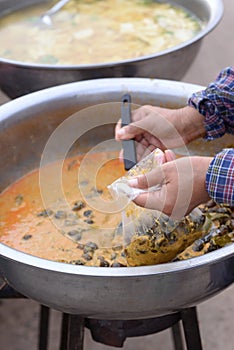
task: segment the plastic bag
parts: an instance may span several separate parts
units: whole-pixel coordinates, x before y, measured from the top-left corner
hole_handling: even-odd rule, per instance
[[[127,259],[129,266],[143,265],[147,265],[164,262],[168,262],[194,240],[203,235],[206,231],[206,225],[204,225],[204,217],[199,208],[195,208],[190,214],[181,220],[175,220],[159,211],[142,208],[134,204],[132,200],[142,192],[156,191],[160,189],[160,185],[145,190],[133,188],[128,185],[128,181],[131,177],[146,173],[150,171],[157,166],[165,163],[164,154],[161,150],[157,149],[127,172],[126,176],[119,178],[108,187],[113,196],[116,200],[125,198],[126,205],[122,211],[122,230],[118,230],[118,234],[122,234]]]
[[[118,179],[109,186],[108,187],[114,198],[118,198],[125,195],[129,200],[128,202],[135,199],[139,194],[146,192],[159,190],[160,186],[159,185],[151,187],[150,189],[145,190],[137,188],[130,187],[128,184],[128,180],[132,177],[149,172],[155,167],[164,163],[164,153],[160,149],[156,149],[138,163],[132,168],[128,171],[127,175]]]
[[[161,165],[165,162],[164,158],[164,154],[160,149],[156,149],[143,159],[127,172],[126,176],[119,178],[108,187],[113,197],[117,200],[121,200],[125,199],[125,203],[128,205],[123,209],[122,214],[122,228],[124,239],[125,244],[129,244],[131,240],[134,235],[142,235],[149,231],[149,230],[154,224],[156,219],[159,219],[159,217],[166,219],[168,217],[157,210],[151,210],[140,207],[136,205],[132,202],[139,194],[146,192],[152,191],[156,191],[160,189],[159,185],[150,188],[146,190],[143,189],[133,188],[128,185],[128,180],[132,177],[149,172],[154,168],[159,165]]]

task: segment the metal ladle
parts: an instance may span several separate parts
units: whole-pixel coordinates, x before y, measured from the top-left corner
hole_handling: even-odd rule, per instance
[[[61,9],[64,5],[70,1],[71,0],[60,0],[51,8],[43,14],[41,16],[41,21],[46,25],[50,26],[52,23],[51,16],[53,15]]]

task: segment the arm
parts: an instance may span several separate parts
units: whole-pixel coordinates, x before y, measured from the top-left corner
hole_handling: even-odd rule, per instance
[[[145,189],[152,187],[157,184],[161,185],[160,190],[146,192],[139,195],[133,201],[138,205],[150,209],[158,210],[176,219],[180,219],[185,215],[191,212],[191,210],[199,205],[208,201],[210,197],[206,189],[206,173],[213,158],[207,157],[184,157],[171,161],[169,161],[149,172],[130,179],[129,182],[130,186],[138,188]]]
[[[145,189],[160,183],[161,187],[160,191],[151,192],[147,192],[140,195],[134,200],[135,204],[151,209],[155,209],[163,212],[176,218],[180,218],[189,213],[194,208],[200,204],[204,203],[211,198],[216,202],[220,204],[227,204],[234,207],[234,149],[224,149],[213,158],[207,157],[185,157],[175,160],[167,159],[167,150],[165,154],[167,162],[146,174],[140,175],[130,180],[130,186]]]
[[[226,133],[234,134],[234,70],[231,66],[221,71],[217,78],[213,83],[209,84],[207,88],[199,92],[194,93],[188,101],[188,105],[192,107],[198,111],[204,118],[204,125],[206,132],[205,139],[210,140],[223,136]]]
[[[204,90],[193,94],[184,108],[172,110],[149,106],[145,106],[135,111],[133,116],[134,123],[124,128],[116,127],[116,140],[135,138],[141,146],[152,150],[157,147],[163,149],[176,147],[189,142],[199,137],[204,137],[209,140],[220,137],[225,133],[234,134],[234,72],[232,68],[226,68],[220,74],[214,83],[212,83]],[[163,185],[161,191],[142,194],[136,198],[135,203],[141,206],[160,210],[169,215],[175,213],[176,216],[190,211],[196,206],[211,198],[220,203],[225,203],[233,206],[233,149],[228,151],[224,150],[213,158],[203,157],[188,157],[164,164],[155,170],[134,180],[133,187],[147,188],[157,184]],[[183,170],[185,166],[191,169],[190,173]],[[191,199],[185,203],[188,197]]]
[[[188,106],[177,109],[171,109],[152,106],[143,106],[132,112],[132,118],[133,122],[127,126],[121,128],[121,122],[120,120],[116,126],[115,137],[117,141],[135,138],[137,150],[138,160],[144,156],[145,151],[152,151],[156,148],[159,148],[163,150],[182,146],[200,137],[205,137],[204,118],[195,108]]]
[[[224,149],[215,156],[211,162],[209,166],[208,170],[206,174],[206,189],[210,197],[214,199],[215,202],[220,203],[228,204],[234,207],[234,149]]]
[[[223,70],[219,75],[217,79],[204,90],[195,93],[189,98],[187,107],[176,109],[170,109],[151,106],[143,106],[132,112],[133,123],[125,127],[121,128],[121,123],[119,122],[116,127],[116,140],[121,140],[133,138],[138,142],[138,149],[141,156],[143,152],[142,149],[150,148],[151,151],[157,147],[163,149],[179,147],[190,142],[199,137],[204,137],[209,140],[223,136],[224,132],[234,134],[234,69],[230,67]]]

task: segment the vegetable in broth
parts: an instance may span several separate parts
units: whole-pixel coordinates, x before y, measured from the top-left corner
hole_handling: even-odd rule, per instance
[[[134,0],[130,1],[120,0],[94,0],[82,1],[72,0],[57,13],[52,16],[52,26],[44,25],[40,19],[41,14],[48,10],[48,3],[27,8],[5,16],[0,19],[0,36],[5,39],[0,41],[0,57],[8,59],[39,64],[66,65],[82,65],[112,62],[131,59],[146,55],[150,55],[165,50],[182,43],[194,37],[203,28],[200,20],[183,8],[169,3],[161,3],[153,1]]]

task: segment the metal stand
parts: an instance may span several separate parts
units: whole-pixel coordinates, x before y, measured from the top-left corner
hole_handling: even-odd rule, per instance
[[[202,350],[202,346],[199,327],[196,308],[194,307],[190,307],[192,308],[183,309],[185,310],[181,311],[181,316],[187,347],[188,350]]]
[[[64,313],[63,312],[62,322],[61,333],[60,346],[59,350],[66,350],[70,349],[75,350],[83,350],[84,330],[84,323],[85,319],[79,316],[75,315],[71,315]]]
[[[49,325],[49,323],[50,310],[48,307],[41,305],[40,306],[40,310],[39,329],[38,350],[47,350],[48,346]]]
[[[50,310],[47,306],[40,305],[39,327],[38,344],[38,350],[47,350],[48,348],[48,335]],[[1,287],[0,292],[0,299],[10,299],[15,298],[13,299],[22,298],[26,298],[26,297],[19,293],[9,286],[9,285],[6,284]]]
[[[85,327],[90,329],[93,339],[103,344],[119,347],[123,347],[124,341],[129,337],[135,337],[150,334],[154,334],[163,330],[170,328],[172,332],[174,350],[202,350],[202,346],[196,308],[192,307],[170,315],[150,319],[140,320],[102,320],[88,319],[78,315],[72,315],[64,313],[62,315],[61,334],[59,350],[84,350],[84,333]],[[47,306],[40,305],[39,331],[38,342],[38,350],[48,350],[49,323],[50,310]],[[11,298],[26,298],[7,285],[4,285],[0,290],[0,298],[10,299]],[[183,330],[186,347],[185,349],[184,344],[180,321],[182,321]]]
[[[75,315],[69,315],[65,314],[65,316],[66,320],[65,325],[67,328],[67,333],[65,330],[61,332],[64,333],[66,332],[66,340],[67,341],[63,342],[63,347],[60,346],[60,350],[83,350],[84,330],[85,319],[82,317]],[[64,325],[64,320],[62,321],[63,325]],[[63,317],[64,319],[64,314]]]
[[[202,350],[202,346],[198,322],[196,308],[192,306],[192,308],[185,309],[175,314],[156,318],[151,320],[112,321],[102,320],[90,320],[74,315],[63,314],[62,329],[61,334],[65,334],[65,340],[62,336],[60,350],[84,350],[83,340],[85,327],[89,328],[94,340],[98,341],[101,343],[118,347],[123,347],[124,340],[128,337],[140,336],[148,334],[153,334],[168,328],[170,327],[172,331],[174,350]],[[186,349],[183,340],[180,322],[182,320]],[[177,322],[167,327],[166,322],[174,322],[177,317]],[[162,325],[159,330],[157,323],[158,319]],[[152,326],[156,320],[156,326]],[[172,315],[175,319],[170,319]]]
[[[172,334],[172,338],[175,350],[184,350],[184,347],[182,338],[182,334],[180,324],[179,322],[177,323],[171,327]]]

